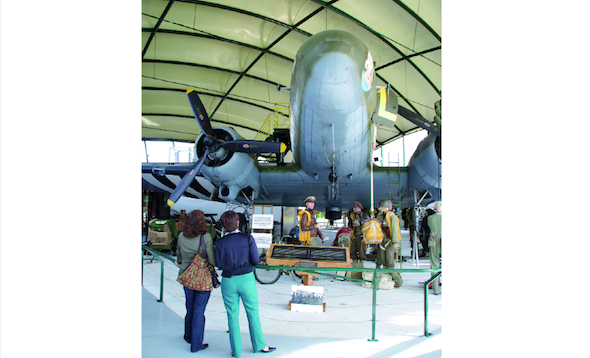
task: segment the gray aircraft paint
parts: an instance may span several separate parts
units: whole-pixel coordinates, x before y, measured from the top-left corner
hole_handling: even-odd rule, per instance
[[[373,65],[369,50],[362,41],[352,34],[339,30],[327,30],[314,35],[304,43],[297,53],[292,73],[290,133],[293,162],[285,166],[261,165],[254,159],[254,155],[242,153],[216,153],[224,160],[216,167],[203,166],[201,170],[204,177],[219,188],[219,198],[228,201],[248,202],[241,194],[250,187],[252,194],[248,200],[254,200],[254,204],[267,204],[289,206],[301,206],[308,195],[317,196],[316,210],[325,210],[337,213],[348,210],[355,201],[359,201],[366,207],[370,206],[371,180],[371,119],[376,109],[377,97],[372,77]],[[430,134],[418,147],[407,167],[399,168],[401,178],[397,178],[397,168],[374,167],[374,202],[391,197],[392,201],[405,207],[413,205],[414,189],[420,196],[427,190],[431,194],[424,203],[439,199],[440,182],[439,177],[441,160],[437,157],[434,147],[435,134]],[[143,164],[143,177],[188,171],[192,164]],[[227,132],[235,140],[242,139],[236,132],[228,128],[216,127]],[[196,142],[196,158],[203,151],[200,135]],[[171,192],[174,188],[165,187],[164,191]],[[402,184],[391,184],[391,180]]]

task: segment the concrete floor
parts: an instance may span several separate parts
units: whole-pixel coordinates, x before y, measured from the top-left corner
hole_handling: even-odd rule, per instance
[[[258,298],[261,323],[267,345],[278,347],[272,356],[373,357],[440,357],[442,353],[442,295],[434,296],[429,289],[429,337],[424,337],[424,290],[420,282],[430,278],[430,273],[402,273],[404,282],[401,288],[389,290],[377,290],[375,341],[369,341],[372,337],[372,313],[373,289],[363,288],[360,282],[340,281],[322,275],[312,286],[323,287],[326,311],[321,313],[297,312],[288,310],[292,287],[301,284],[301,280],[289,275],[282,275],[278,281],[269,285],[258,284]],[[183,321],[185,312],[183,287],[175,281],[179,270],[173,263],[165,260],[163,303],[156,302],[160,294],[160,262],[144,261],[143,292],[143,357],[181,356],[190,353],[189,346],[183,339]],[[227,331],[227,318],[220,291],[216,289],[212,293],[206,311],[205,343],[209,343],[209,348],[196,354],[208,357],[230,357],[231,353]],[[245,313],[241,305],[240,320],[244,357],[253,354],[249,338],[247,321]],[[410,256],[409,232],[402,229],[402,256]],[[327,238],[323,246],[331,245],[337,230],[322,230]],[[410,260],[402,264],[403,269],[417,269]],[[429,268],[428,261],[422,258],[419,268]],[[365,267],[376,267],[373,261],[365,261]]]

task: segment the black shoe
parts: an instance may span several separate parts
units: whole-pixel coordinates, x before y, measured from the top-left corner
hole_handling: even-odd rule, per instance
[[[264,351],[266,350],[261,350],[258,352],[268,353],[272,352],[277,349],[275,348],[277,347],[271,347],[269,346],[268,350]]]
[[[194,352],[192,353],[196,352],[206,349],[209,345],[205,343],[204,343],[202,348],[200,350],[192,351],[192,350],[191,348],[191,352]]]

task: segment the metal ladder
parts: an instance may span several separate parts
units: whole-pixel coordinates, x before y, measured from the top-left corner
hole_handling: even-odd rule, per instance
[[[398,187],[397,200],[395,204],[392,200],[392,206],[395,207],[401,208],[401,202],[400,204],[401,196],[401,172],[399,158],[399,152],[397,155],[397,161],[392,162],[390,157],[390,153],[388,153],[388,163],[387,161],[388,167],[388,198],[391,202],[392,199],[391,196],[391,184],[397,184]],[[397,181],[392,181],[392,173],[393,175],[397,174]],[[395,167],[392,167],[392,164],[395,164]],[[383,146],[380,148],[383,150]],[[381,157],[383,158],[383,152]]]
[[[391,161],[390,153],[388,153],[387,163],[388,173],[388,199],[392,202],[392,206],[401,209],[401,172],[399,158],[399,152],[397,155],[397,161]],[[394,261],[396,264],[399,263],[401,269],[403,260],[401,253],[401,242],[394,257]],[[397,184],[398,187],[397,200],[395,203],[392,199],[391,184]],[[381,146],[381,153],[382,163],[384,163],[383,146]],[[392,173],[393,175],[397,174],[397,181],[392,181]],[[401,216],[401,210],[398,214]]]
[[[267,118],[255,136],[254,140],[259,141],[263,141],[267,139],[273,132],[275,128],[289,128],[290,114],[290,104],[287,102],[275,102],[273,108],[274,112],[269,114]]]
[[[271,135],[275,141],[281,136],[277,133],[277,130],[288,131],[290,124],[290,104],[283,102],[274,102],[274,112],[270,113],[255,136],[254,140],[259,141],[266,141]],[[280,165],[283,161],[284,157],[276,153],[270,153],[268,154],[260,155],[258,159],[259,162],[276,163]]]

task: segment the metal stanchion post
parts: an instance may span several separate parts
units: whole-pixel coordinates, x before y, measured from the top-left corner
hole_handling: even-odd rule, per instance
[[[160,287],[160,300],[159,298],[158,302],[163,302],[163,297],[164,273],[164,261],[159,258],[158,258],[161,264],[161,268]]]
[[[379,340],[375,339],[376,323],[376,301],[378,277],[378,270],[377,267],[374,271],[372,284],[373,284],[373,297],[372,318],[372,338],[367,341],[374,342],[379,342],[377,341]]]
[[[426,337],[431,336],[431,335],[428,330],[428,285],[436,279],[441,275],[441,271],[438,272],[438,273],[433,276],[428,280],[424,283],[424,315],[425,313],[424,322],[424,334]]]

